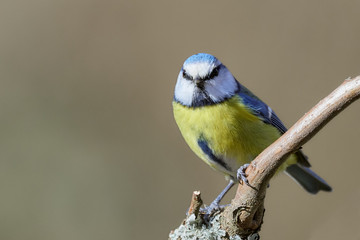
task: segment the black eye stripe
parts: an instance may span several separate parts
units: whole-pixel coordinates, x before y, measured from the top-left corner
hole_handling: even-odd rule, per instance
[[[210,80],[216,77],[217,76],[218,76],[220,69],[222,66],[220,65],[216,67],[212,70],[212,72],[206,76],[202,78],[200,79],[204,81]],[[188,74],[187,73],[185,69],[182,69],[182,75],[184,79],[192,81],[193,79],[194,81],[193,77]]]
[[[221,65],[218,66],[212,70],[212,72],[204,78],[202,79],[205,80],[210,80],[216,77],[217,76],[218,76]]]
[[[220,67],[219,65],[218,67],[214,68],[209,77],[212,79],[213,78],[217,76],[218,76]]]

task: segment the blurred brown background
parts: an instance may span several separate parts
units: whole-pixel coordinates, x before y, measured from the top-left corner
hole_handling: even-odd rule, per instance
[[[1,111],[0,166],[0,239],[60,240],[121,239],[167,239],[169,231],[180,224],[188,207],[192,191],[201,189],[205,202],[209,203],[226,184],[222,175],[211,170],[193,154],[183,140],[173,120],[171,105],[174,85],[183,61],[191,55],[200,52],[208,52],[218,57],[241,82],[272,106],[287,126],[291,125],[315,104],[340,84],[346,77],[360,75],[360,2],[355,0],[299,1],[279,0],[253,1],[130,1],[70,0],[48,1],[2,0],[0,4],[0,107]],[[332,194],[309,195],[283,174],[273,180],[267,196],[265,221],[261,235],[267,239],[359,239],[360,196],[359,167],[360,105],[356,103],[335,119],[304,147],[314,169],[334,187]],[[234,194],[234,189],[225,200],[229,201]]]

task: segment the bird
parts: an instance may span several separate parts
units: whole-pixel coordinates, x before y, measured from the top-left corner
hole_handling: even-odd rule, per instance
[[[184,139],[194,153],[212,168],[224,174],[229,183],[225,188],[207,208],[207,212],[210,213],[220,208],[220,202],[226,193],[238,182],[242,180],[248,184],[245,173],[246,168],[253,159],[278,138],[288,130],[272,109],[238,81],[227,68],[213,55],[205,53],[198,53],[186,59],[178,75],[172,103],[174,118]],[[283,171],[293,179],[310,194],[317,194],[320,190],[328,192],[333,191],[328,183],[310,169],[311,165],[300,148],[298,151],[290,155],[287,159],[279,168],[277,172]]]

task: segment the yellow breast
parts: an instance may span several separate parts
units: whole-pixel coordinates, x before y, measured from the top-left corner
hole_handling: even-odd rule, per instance
[[[219,104],[194,108],[187,107],[173,101],[173,105],[174,117],[185,140],[193,151],[203,160],[211,166],[227,175],[236,176],[236,170],[242,165],[251,161],[263,150],[280,136],[279,131],[274,127],[265,123],[246,108],[237,95],[232,98]],[[198,143],[199,139],[204,139],[214,154],[228,165],[230,169],[224,169],[209,159],[209,156],[203,152]]]

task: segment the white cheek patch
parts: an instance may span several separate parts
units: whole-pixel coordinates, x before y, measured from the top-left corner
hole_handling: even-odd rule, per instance
[[[180,72],[175,88],[175,99],[185,105],[190,106],[192,103],[194,95],[195,90],[195,86],[193,82],[185,79],[182,77],[181,72]]]
[[[218,102],[223,100],[229,97],[233,96],[238,87],[236,81],[230,72],[226,69],[222,69],[218,76],[211,80],[205,85],[205,89],[209,96],[214,102]]]

